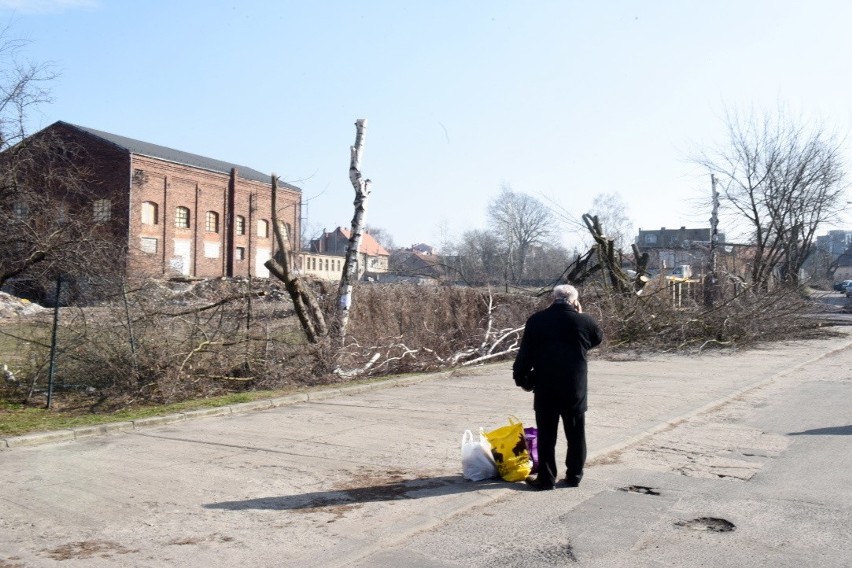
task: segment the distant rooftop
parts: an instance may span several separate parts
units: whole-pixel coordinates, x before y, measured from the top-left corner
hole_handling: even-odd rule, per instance
[[[107,141],[133,154],[142,155],[212,171],[229,174],[232,168],[236,168],[239,178],[267,183],[271,183],[271,175],[263,173],[251,168],[182,151],[102,131],[61,121],[56,122]],[[279,182],[279,187],[284,188],[301,193],[301,189],[285,182]]]

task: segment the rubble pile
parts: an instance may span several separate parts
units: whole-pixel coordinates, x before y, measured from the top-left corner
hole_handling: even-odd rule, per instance
[[[0,319],[29,315],[42,312],[47,309],[26,299],[21,299],[4,292],[0,292]]]

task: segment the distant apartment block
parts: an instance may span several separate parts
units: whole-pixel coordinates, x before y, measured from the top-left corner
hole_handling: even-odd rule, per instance
[[[816,249],[827,252],[835,258],[847,252],[852,246],[852,231],[840,230],[831,230],[825,235],[817,236],[816,241]]]

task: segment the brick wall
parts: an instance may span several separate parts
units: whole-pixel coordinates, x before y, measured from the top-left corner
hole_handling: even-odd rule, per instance
[[[103,228],[114,233],[117,253],[126,249],[128,274],[142,276],[169,276],[182,275],[198,277],[243,276],[247,275],[267,277],[269,273],[262,264],[275,253],[271,213],[271,184],[240,178],[239,172],[221,173],[152,157],[128,153],[126,149],[62,123],[57,123],[49,127],[50,132],[84,149],[83,159],[91,171],[89,186],[109,211],[109,221]],[[279,187],[277,193],[278,218],[290,226],[294,249],[299,251],[300,192]],[[187,226],[177,226],[178,207],[188,214]],[[95,204],[78,204],[91,209]]]
[[[130,220],[131,266],[133,271],[158,272],[162,274],[213,277],[228,275],[228,246],[233,243],[232,276],[248,275],[266,277],[268,273],[262,265],[274,253],[271,212],[271,185],[236,177],[234,181],[233,211],[229,211],[229,185],[232,181],[230,175],[200,169],[134,154],[131,161],[132,179]],[[300,194],[279,187],[277,200],[278,218],[295,229],[292,234],[298,235]],[[178,223],[178,207],[188,218],[188,223]]]

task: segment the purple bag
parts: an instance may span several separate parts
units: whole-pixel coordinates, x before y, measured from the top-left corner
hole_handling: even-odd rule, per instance
[[[538,469],[537,433],[537,427],[524,427],[524,436],[526,445],[532,460],[532,466],[531,473],[537,473]]]

